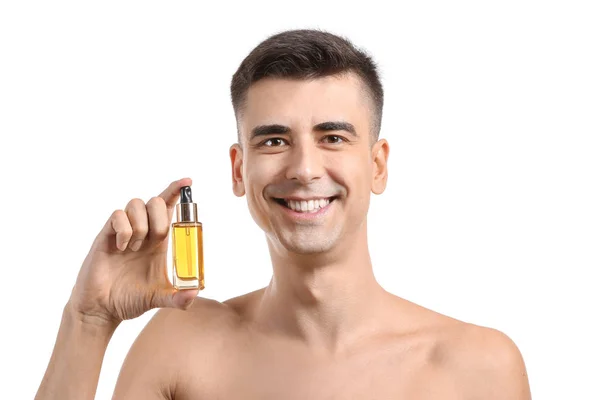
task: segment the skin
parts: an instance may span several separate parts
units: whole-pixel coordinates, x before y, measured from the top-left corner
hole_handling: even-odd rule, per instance
[[[114,399],[142,398],[147,399],[456,399],[525,400],[531,397],[524,361],[515,343],[501,331],[452,319],[387,292],[375,281],[367,244],[367,213],[371,193],[380,195],[386,187],[389,146],[385,139],[375,140],[371,134],[371,107],[359,80],[353,73],[311,80],[263,79],[249,89],[246,106],[238,118],[242,141],[230,148],[232,188],[236,196],[245,196],[253,219],[264,230],[273,266],[273,277],[265,288],[222,302],[197,297],[194,291],[173,292],[164,282],[164,272],[168,225],[179,187],[192,182],[186,178],[172,183],[150,209],[136,201],[120,224],[109,221],[96,241],[112,248],[104,257],[93,245],[65,311],[53,356],[36,399],[92,398],[106,345],[120,322],[153,307],[161,307],[131,347],[118,378]],[[299,219],[272,198],[336,197],[321,217]],[[140,249],[118,249],[128,229],[142,237],[145,216],[157,238],[144,240]],[[351,123],[355,134],[332,125],[325,122]],[[105,275],[110,270],[119,275],[119,281]],[[147,274],[148,265],[155,266],[155,274]],[[85,345],[86,357],[76,350]],[[257,126],[263,134],[252,136]]]

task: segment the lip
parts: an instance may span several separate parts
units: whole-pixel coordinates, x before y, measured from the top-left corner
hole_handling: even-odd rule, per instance
[[[313,220],[322,218],[328,214],[330,210],[332,204],[337,201],[337,198],[333,198],[325,207],[321,208],[316,212],[308,213],[302,212],[298,212],[287,207],[283,205],[274,199],[271,200],[275,205],[281,208],[287,215],[293,219],[300,220]]]
[[[329,199],[331,200],[332,199],[337,196],[331,196],[311,197],[307,198],[297,197],[292,196],[290,197],[285,197],[284,200],[289,201],[293,200],[294,201],[308,201],[312,200]]]

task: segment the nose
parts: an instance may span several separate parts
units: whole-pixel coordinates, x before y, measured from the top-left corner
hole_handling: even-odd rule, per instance
[[[307,184],[314,180],[322,177],[325,169],[323,163],[322,155],[317,146],[313,141],[311,135],[307,135],[303,140],[298,140],[293,146],[289,156],[286,174],[286,178],[292,180],[296,180],[303,184]]]

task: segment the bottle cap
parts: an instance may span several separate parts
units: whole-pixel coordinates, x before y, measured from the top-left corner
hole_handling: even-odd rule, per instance
[[[192,194],[190,186],[185,186],[180,189],[180,203],[176,204],[176,208],[177,222],[198,222],[197,211],[197,204],[192,201]]]

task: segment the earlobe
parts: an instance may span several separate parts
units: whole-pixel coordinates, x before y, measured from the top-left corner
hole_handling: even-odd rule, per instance
[[[386,187],[388,174],[387,167],[387,162],[389,154],[389,144],[385,139],[381,139],[372,148],[373,153],[372,157],[373,161],[373,167],[372,190],[373,194],[379,194],[383,193]]]
[[[229,152],[231,164],[232,172],[232,187],[233,191],[236,196],[241,197],[245,195],[245,190],[243,180],[243,154],[242,149],[240,145],[236,143],[231,146]]]

